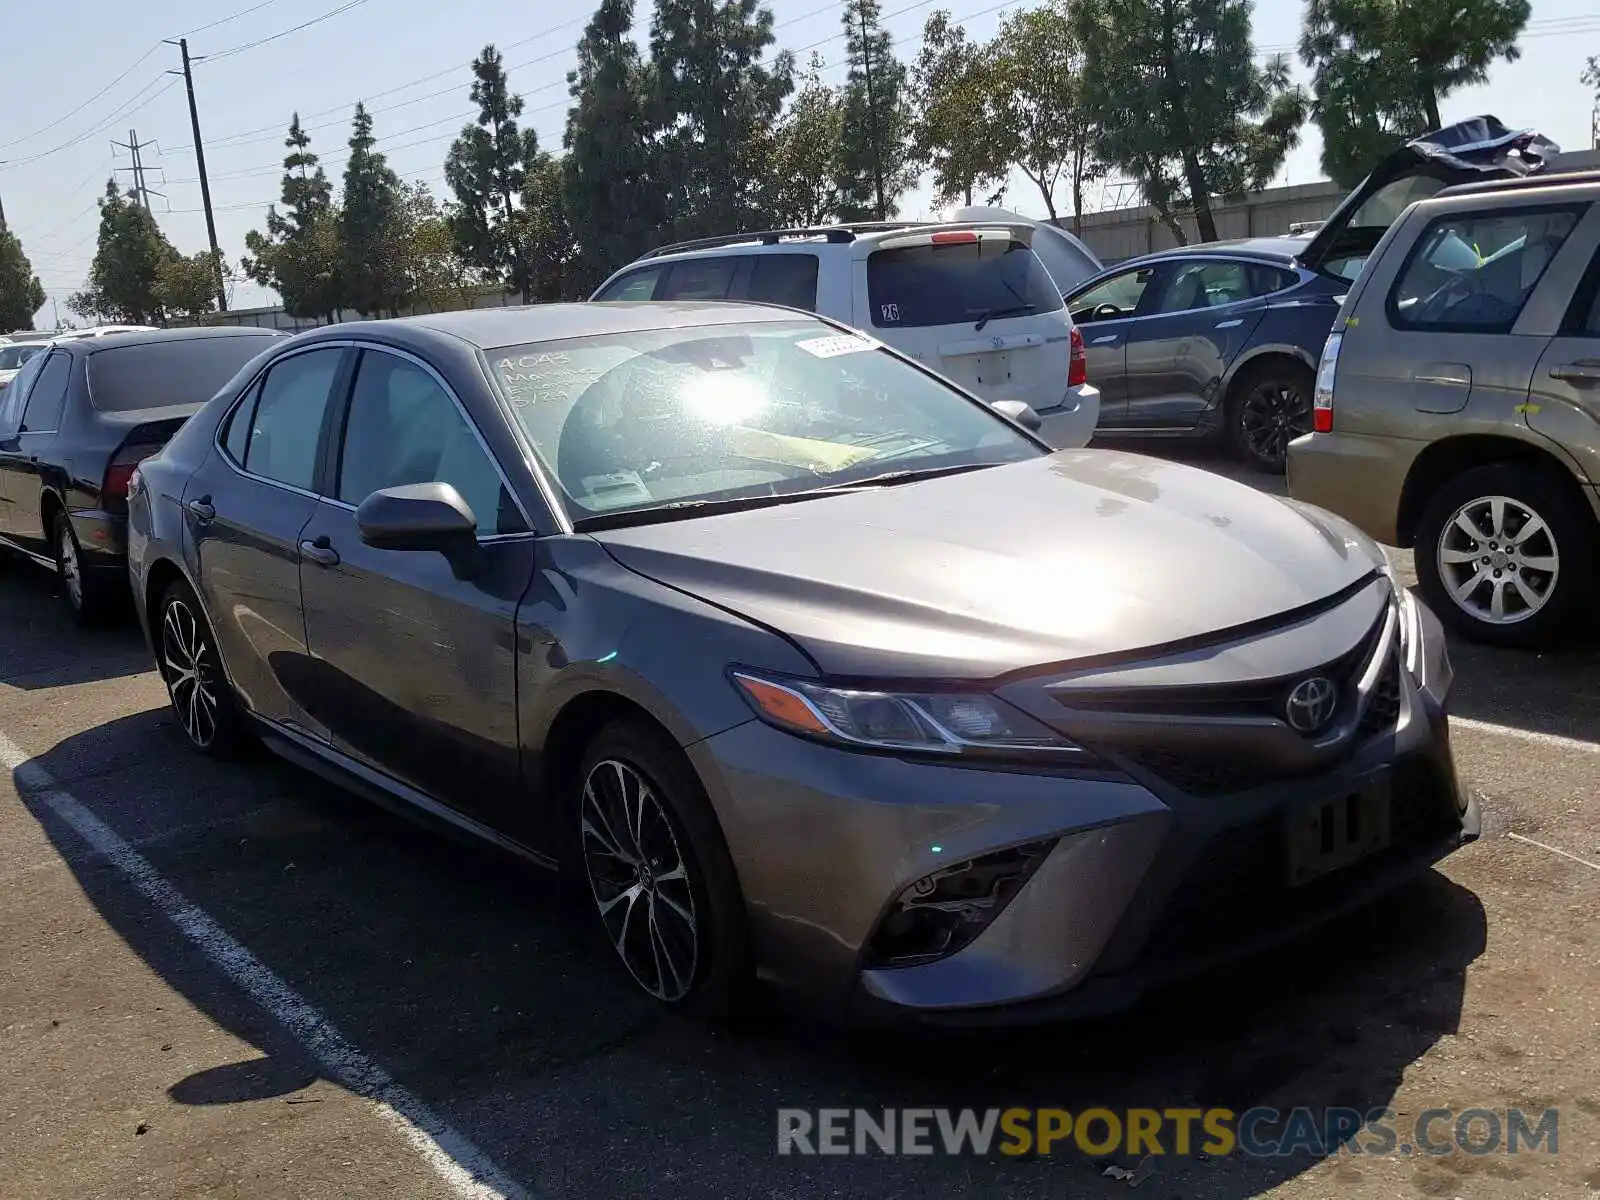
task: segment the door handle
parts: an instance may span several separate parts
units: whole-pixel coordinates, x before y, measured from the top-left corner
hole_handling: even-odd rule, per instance
[[[332,548],[330,540],[325,534],[314,540],[303,540],[298,544],[302,557],[325,567],[337,565],[340,561],[340,555]]]
[[[208,495],[188,501],[185,508],[198,520],[202,522],[207,522],[213,519],[217,513],[210,501],[211,497]]]
[[[1114,343],[1118,338],[1119,334],[1108,334],[1092,339],[1090,345],[1105,345]]]
[[[1574,362],[1551,367],[1548,373],[1551,378],[1577,383],[1600,383],[1600,360],[1582,359]]]
[[[1214,327],[1219,330],[1235,328],[1243,325],[1243,318],[1236,318],[1218,322]]]

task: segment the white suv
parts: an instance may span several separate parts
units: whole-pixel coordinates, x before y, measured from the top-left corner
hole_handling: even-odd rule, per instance
[[[876,223],[740,234],[662,247],[614,274],[590,298],[595,301],[746,300],[807,310],[872,333],[882,342],[962,386],[991,404],[1021,401],[1038,413],[1041,436],[1055,447],[1081,447],[1089,442],[1099,416],[1100,391],[1088,383],[1083,342],[1064,306],[1060,290],[1032,248],[1032,224],[984,221],[943,223]]]

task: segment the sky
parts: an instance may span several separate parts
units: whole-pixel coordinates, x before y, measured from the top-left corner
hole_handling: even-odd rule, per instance
[[[186,35],[193,56],[195,89],[221,248],[236,266],[248,229],[259,228],[281,178],[282,138],[292,113],[298,111],[332,177],[339,176],[351,109],[362,99],[374,115],[379,145],[402,178],[425,181],[445,197],[442,164],[450,142],[475,112],[468,96],[471,58],[491,41],[503,51],[512,87],[525,98],[524,124],[537,129],[542,147],[559,150],[568,99],[565,78],[595,0],[236,0],[51,0],[0,31],[0,204],[50,296],[36,323],[45,327],[67,318],[66,298],[81,287],[94,252],[98,221],[95,204],[111,172],[130,183],[128,140],[136,131],[158,222],[179,251],[192,254],[207,245],[189,116],[176,47],[161,42]],[[1600,14],[1589,0],[1535,0],[1518,63],[1497,65],[1488,84],[1454,94],[1442,105],[1445,120],[1492,112],[1511,126],[1534,126],[1568,150],[1588,147],[1592,96],[1578,81],[1586,56],[1600,54]],[[772,0],[778,47],[823,55],[825,81],[840,82],[845,72],[840,0]],[[988,38],[1005,13],[1036,0],[881,0],[900,58],[914,59],[927,14],[944,7],[977,38]],[[1293,51],[1304,0],[1257,0],[1254,39],[1260,53]],[[1309,127],[1278,182],[1303,183],[1321,178],[1317,132]],[[1018,176],[1004,203],[1030,216],[1044,216],[1042,197]],[[233,308],[276,303],[273,294],[246,281],[235,289]],[[901,200],[902,216],[931,215],[932,198],[924,187]],[[651,0],[638,0],[636,35],[646,37]],[[1111,207],[1119,197],[1100,191],[1086,207]]]

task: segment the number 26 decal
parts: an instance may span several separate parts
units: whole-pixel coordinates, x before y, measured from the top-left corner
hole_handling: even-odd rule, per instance
[[[887,323],[899,322],[901,319],[900,305],[894,303],[880,305],[882,322]]]

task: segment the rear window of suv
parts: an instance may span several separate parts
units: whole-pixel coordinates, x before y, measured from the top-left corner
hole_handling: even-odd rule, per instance
[[[1527,300],[1580,217],[1578,209],[1541,208],[1453,214],[1435,219],[1423,230],[1387,300],[1391,322],[1396,328],[1481,333],[1510,333]]]
[[[246,363],[278,340],[277,335],[264,332],[259,336],[202,337],[122,346],[97,351],[91,355],[87,372],[92,405],[100,412],[129,412],[175,405],[199,405],[212,398]]]
[[[888,248],[873,253],[868,260],[868,289],[874,325],[885,329],[975,323],[986,316],[995,319],[1056,311],[1063,307],[1062,297],[1040,259],[1025,243],[992,239]]]

